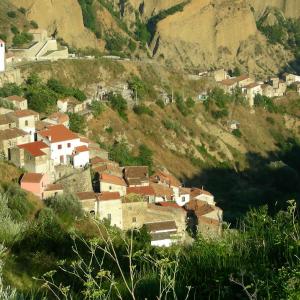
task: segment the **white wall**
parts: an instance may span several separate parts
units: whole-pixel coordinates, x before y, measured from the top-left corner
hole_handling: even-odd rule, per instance
[[[89,151],[84,151],[86,152],[81,152],[74,156],[73,161],[73,166],[76,168],[82,168],[87,164],[89,163]]]
[[[5,70],[5,44],[4,42],[0,42],[0,72],[4,72]]]
[[[176,197],[175,198],[176,203],[180,206],[184,206],[186,204],[190,201],[190,195],[188,194],[182,194],[184,195],[180,195]]]

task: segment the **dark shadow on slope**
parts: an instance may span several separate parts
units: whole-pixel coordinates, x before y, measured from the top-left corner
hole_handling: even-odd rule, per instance
[[[290,139],[278,145],[280,150],[276,152],[269,152],[266,159],[256,153],[247,153],[248,168],[241,171],[237,171],[232,168],[224,166],[207,168],[203,169],[201,173],[186,182],[188,186],[202,186],[214,194],[217,203],[224,211],[224,220],[234,225],[250,208],[267,205],[271,214],[275,213],[281,209],[286,208],[288,200],[295,199],[299,204],[300,196],[300,143],[295,140]]]

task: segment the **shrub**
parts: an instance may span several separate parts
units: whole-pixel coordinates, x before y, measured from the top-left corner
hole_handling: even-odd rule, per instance
[[[2,39],[5,43],[7,40],[7,35],[2,33],[0,33],[0,39]]]
[[[108,96],[108,99],[113,110],[117,111],[119,114],[119,116],[126,120],[127,120],[127,113],[126,115],[127,107],[127,103],[125,99],[119,94],[110,93]]]
[[[11,27],[11,32],[15,35],[19,34],[19,31],[17,27],[13,25]]]
[[[195,105],[195,101],[190,97],[189,97],[186,102],[186,106],[189,108],[193,108]]]
[[[76,113],[69,113],[70,125],[70,130],[75,131],[73,132],[84,134],[86,129],[87,124],[86,123],[84,116],[80,115]]]
[[[65,195],[61,195],[47,199],[46,201],[46,205],[54,211],[59,217],[65,221],[73,221],[77,218],[79,218],[83,217],[83,212],[81,204],[77,198],[71,194],[63,194]]]
[[[24,15],[26,14],[26,9],[24,7],[20,7],[19,6],[18,11]]]
[[[266,120],[266,121],[272,125],[276,124],[275,123],[275,120],[271,117],[267,117]]]
[[[152,117],[154,116],[154,112],[148,107],[143,104],[139,104],[141,105],[136,105],[133,107],[133,111],[138,115],[146,114]]]
[[[100,116],[105,109],[104,105],[101,102],[93,100],[91,104],[91,109],[94,117],[96,117]]]
[[[160,99],[159,99],[155,102],[160,108],[164,109],[165,105],[164,101]]]
[[[224,109],[215,111],[212,111],[212,114],[213,118],[218,119],[220,119],[228,116],[229,114],[228,110],[225,107]]]
[[[29,33],[25,32],[20,33],[16,34],[13,38],[13,45],[16,46],[21,46],[30,42],[33,40],[33,35]]]
[[[127,43],[127,39],[121,36],[120,34],[115,33],[112,35],[107,35],[105,38],[106,45],[105,46],[106,49],[111,52],[121,52],[126,45]]]
[[[136,76],[133,76],[128,82],[129,88],[134,91],[137,95],[137,97],[141,99],[145,97],[148,91],[147,85],[146,84],[143,80]]]
[[[130,38],[128,45],[129,50],[132,52],[134,52],[136,49],[136,43],[132,40]]]
[[[16,95],[21,96],[23,92],[22,88],[16,84],[14,83],[5,83],[1,89],[0,87],[0,97],[7,97],[12,95]]]
[[[105,129],[105,130],[108,134],[112,134],[113,132],[113,128],[110,126]]]
[[[8,11],[7,14],[8,17],[12,18],[16,18],[17,15],[15,11]]]
[[[72,90],[71,88],[71,92],[74,97],[81,102],[85,101],[87,98],[87,97],[83,91],[77,88],[73,88]]]
[[[240,130],[238,129],[234,129],[232,132],[233,135],[239,138],[241,138],[242,134]]]
[[[32,20],[31,22],[30,20],[30,24],[33,29],[38,29],[39,27],[36,21]]]
[[[180,96],[180,95],[176,93],[175,98],[177,108],[183,116],[187,116],[190,112],[183,100],[182,96]]]

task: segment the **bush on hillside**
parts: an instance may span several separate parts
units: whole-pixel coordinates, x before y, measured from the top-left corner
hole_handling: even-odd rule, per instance
[[[141,105],[136,105],[133,107],[133,111],[138,115],[142,115],[144,114],[148,115],[152,117],[154,116],[154,112],[148,107],[143,104],[139,104]]]
[[[189,108],[193,108],[195,105],[196,104],[194,100],[192,99],[194,98],[188,97],[188,99],[186,101],[186,106]]]
[[[120,117],[127,121],[128,120],[126,112],[127,110],[127,103],[125,99],[123,98],[121,94],[117,94],[111,93],[108,95],[108,99],[113,110],[117,111]]]
[[[93,100],[91,104],[91,109],[94,117],[97,117],[101,115],[105,110],[105,106],[99,101],[97,101]]]
[[[33,29],[38,29],[39,27],[36,21],[32,20],[31,19],[30,24]]]
[[[74,195],[70,194],[63,194],[65,195],[60,195],[55,197],[49,198],[45,201],[46,205],[53,210],[58,217],[64,220],[70,221],[74,221],[77,218],[82,218],[83,216],[83,212],[81,204],[77,198]]]
[[[21,32],[23,33],[17,33],[13,38],[13,46],[16,47],[24,45],[33,41],[33,35],[29,33],[25,32]]]
[[[8,11],[7,14],[8,17],[11,18],[16,18],[17,16],[16,12],[14,11]]]
[[[180,113],[184,116],[190,115],[189,114],[190,112],[188,107],[187,107],[185,102],[184,101],[182,96],[177,93],[176,92],[175,97],[176,106]]]
[[[22,96],[23,92],[22,87],[17,85],[18,84],[12,83],[5,83],[1,89],[0,87],[0,97],[4,97],[4,98],[9,96],[14,95]]]
[[[164,101],[160,99],[158,99],[155,103],[162,109],[164,109],[165,105]]]
[[[74,132],[84,134],[86,129],[87,123],[86,125],[86,121],[84,117],[85,116],[80,115],[76,113],[69,113],[69,124],[70,130],[72,130]]]
[[[242,134],[240,130],[238,129],[234,129],[232,132],[233,135],[239,138],[241,138]]]

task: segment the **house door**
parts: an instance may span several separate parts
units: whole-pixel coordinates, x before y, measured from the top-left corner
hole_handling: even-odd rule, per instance
[[[64,164],[64,156],[62,154],[60,157],[60,163],[63,164]]]

